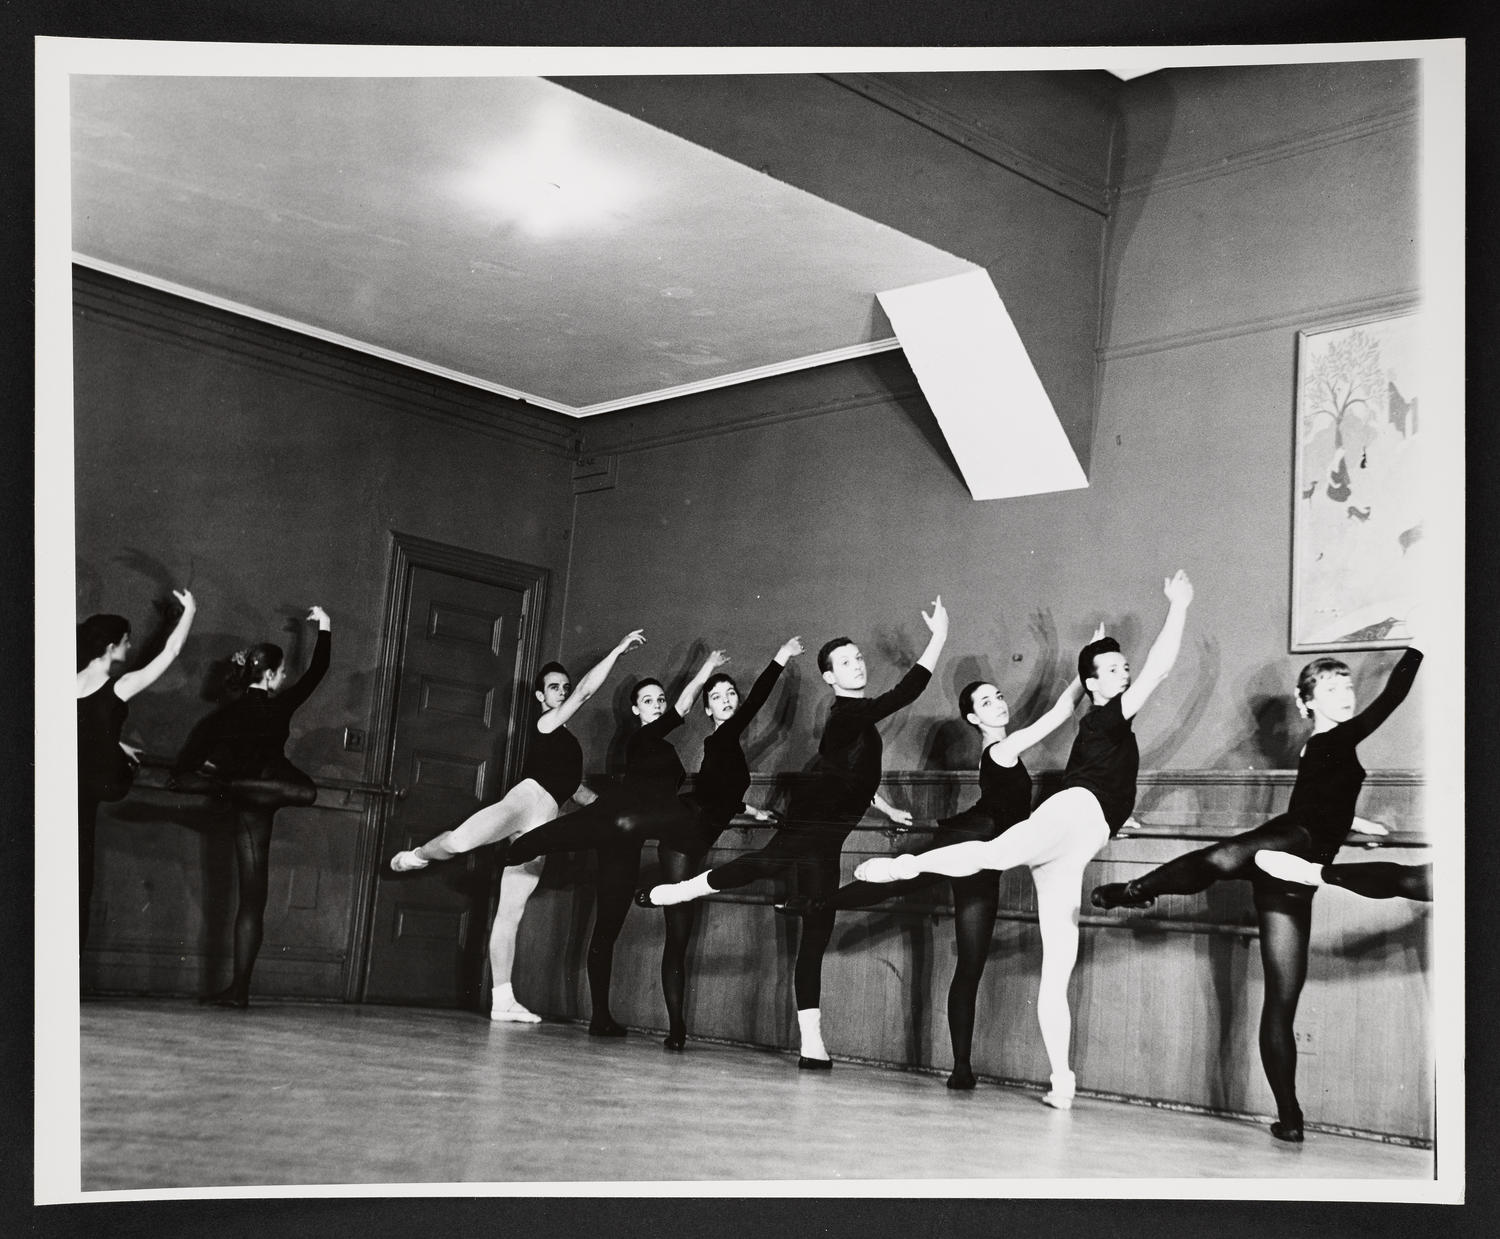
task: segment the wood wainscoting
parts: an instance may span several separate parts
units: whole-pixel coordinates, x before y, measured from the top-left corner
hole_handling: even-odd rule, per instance
[[[1081,1091],[1226,1114],[1274,1115],[1257,1048],[1262,969],[1248,883],[1232,881],[1197,896],[1167,896],[1151,910],[1098,913],[1085,906],[1079,961],[1073,983],[1074,1063]],[[1299,1091],[1309,1126],[1426,1145],[1433,1140],[1429,904],[1367,900],[1333,888],[1317,894],[1308,981],[1298,1013]],[[945,883],[927,893],[866,911],[841,913],[824,969],[823,1031],[833,1056],[940,1071],[951,1066],[945,1003],[955,952]],[[703,900],[690,957],[688,1016],[690,1035],[775,1048],[797,1044],[791,974],[797,924],[772,912],[779,885],[762,883]],[[1286,805],[1292,771],[1202,772],[1144,772],[1136,816],[1143,826],[1112,841],[1085,874],[1085,891],[1097,882],[1124,880],[1212,839],[1249,828]],[[1015,870],[1003,877],[1001,913],[980,994],[973,1061],[976,1072],[1000,1081],[1042,1084],[1049,1073],[1033,1015],[1041,949],[1030,875]],[[523,921],[516,977],[518,998],[548,1015],[582,1019],[590,1012],[583,963],[592,914],[591,857],[555,855]],[[658,974],[663,928],[658,915],[633,909],[617,947],[612,1003],[614,1017],[638,1029],[666,1028]],[[1405,771],[1371,772],[1360,810],[1395,830],[1377,857],[1419,864],[1430,858],[1420,831],[1421,778]],[[886,778],[882,794],[928,821],[973,800],[973,775],[911,771]],[[845,845],[845,878],[864,857],[906,849],[894,834],[869,817]],[[725,832],[709,863],[719,863],[764,842],[768,828],[735,825]],[[749,801],[772,808],[784,806],[791,777],[757,776]],[[1365,848],[1346,848],[1341,860],[1377,859]],[[653,881],[656,858],[647,846],[642,881]]]

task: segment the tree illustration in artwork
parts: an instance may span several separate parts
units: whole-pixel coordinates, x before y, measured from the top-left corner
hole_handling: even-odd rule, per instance
[[[1302,383],[1303,411],[1302,437],[1309,452],[1323,433],[1331,428],[1333,438],[1326,459],[1317,465],[1309,457],[1308,464],[1324,474],[1326,497],[1336,503],[1346,503],[1352,493],[1347,454],[1351,430],[1358,426],[1360,440],[1367,440],[1383,407],[1387,384],[1380,362],[1380,343],[1370,333],[1357,329],[1334,341],[1314,358]],[[1311,498],[1317,482],[1312,483],[1303,497]]]

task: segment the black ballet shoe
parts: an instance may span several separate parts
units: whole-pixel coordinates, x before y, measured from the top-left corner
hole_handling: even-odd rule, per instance
[[[1304,1143],[1304,1133],[1301,1121],[1291,1122],[1283,1122],[1279,1120],[1270,1125],[1270,1134],[1277,1140],[1290,1143]]]
[[[685,1050],[686,1032],[669,1032],[664,1038],[662,1044],[665,1049],[671,1051],[681,1051]]]
[[[621,1038],[627,1035],[627,1028],[610,1018],[606,1018],[602,1020],[592,1020],[588,1028],[588,1035],[595,1037]]]
[[[200,996],[197,1000],[199,1005],[209,1005],[226,1008],[245,1009],[249,1007],[248,995],[237,993],[232,986],[223,990],[213,993]]]
[[[967,1066],[961,1067],[955,1066],[946,1083],[946,1088],[954,1090],[973,1090],[976,1086],[976,1080],[971,1068]]]
[[[826,911],[828,906],[826,897],[796,894],[787,898],[785,902],[773,905],[775,913],[790,917],[805,917]]]
[[[1132,889],[1133,883],[1110,883],[1094,887],[1089,898],[1092,906],[1105,910],[1119,907],[1142,908],[1151,907],[1155,902],[1154,897],[1136,894]]]
[[[798,1066],[799,1070],[822,1071],[830,1071],[833,1065],[830,1059],[811,1058],[799,1055]]]
[[[638,906],[645,908],[658,907],[650,900],[650,888],[643,887],[637,889],[634,894],[634,903]]]

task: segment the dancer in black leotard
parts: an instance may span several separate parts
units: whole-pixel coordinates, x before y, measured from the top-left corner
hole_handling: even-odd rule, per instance
[[[642,723],[627,741],[624,778],[589,806],[538,827],[511,843],[508,863],[526,863],[551,852],[595,849],[597,862],[595,920],[586,958],[591,1000],[590,1036],[624,1037],[627,1029],[611,1016],[609,1006],[614,947],[627,914],[638,877],[641,851],[647,838],[667,839],[686,849],[693,843],[695,815],[677,794],[686,772],[667,735],[682,723],[687,710],[714,671],[727,660],[723,651],[713,651],[670,709],[664,687],[652,677],[638,681],[632,691],[632,711]]]
[[[270,643],[257,644],[235,654],[227,688],[243,695],[198,724],[179,755],[170,785],[175,790],[227,797],[235,809],[238,906],[234,927],[233,981],[224,990],[204,996],[200,1001],[236,1008],[247,1008],[251,976],[263,936],[264,911],[268,889],[268,864],[273,818],[281,807],[312,805],[316,799],[316,784],[283,755],[293,713],[310,697],[330,666],[331,619],[321,607],[313,606],[306,619],[318,623],[318,635],[308,668],[295,684],[284,688],[286,673],[282,648]]]
[[[1295,1143],[1303,1140],[1303,1116],[1295,1091],[1296,1050],[1292,1023],[1306,974],[1313,889],[1274,881],[1253,863],[1258,851],[1287,852],[1322,865],[1330,863],[1350,832],[1356,801],[1365,777],[1355,746],[1373,732],[1407,696],[1421,661],[1421,652],[1409,648],[1391,671],[1383,691],[1357,716],[1349,666],[1334,658],[1318,658],[1303,668],[1297,683],[1298,711],[1314,721],[1314,731],[1303,749],[1287,812],[1255,829],[1178,858],[1131,881],[1097,886],[1090,897],[1095,907],[1146,907],[1160,894],[1199,892],[1218,880],[1251,879],[1259,924],[1265,986],[1260,1032],[1262,1062],[1279,1110],[1270,1132],[1278,1139]]]
[[[1256,853],[1254,859],[1257,866],[1272,876],[1283,881],[1310,886],[1328,885],[1340,887],[1367,898],[1376,899],[1402,898],[1422,902],[1432,902],[1432,865],[1405,865],[1389,862],[1343,863],[1321,865],[1286,852],[1263,850]]]
[[[658,885],[636,896],[643,906],[670,906],[769,877],[795,874],[804,896],[832,895],[838,883],[841,846],[871,804],[881,776],[882,743],[875,724],[914,701],[927,685],[948,633],[948,616],[939,596],[923,618],[932,635],[924,652],[895,688],[876,698],[865,699],[866,671],[861,650],[846,636],[827,642],[819,652],[819,668],[835,695],[820,743],[814,782],[793,792],[786,825],[763,847],[686,881]],[[799,1069],[828,1069],[832,1063],[821,1037],[821,966],[834,926],[835,910],[827,906],[804,916],[793,977],[800,1034]]]
[[[979,764],[980,798],[976,804],[955,816],[940,820],[934,836],[918,854],[962,842],[994,839],[1031,814],[1032,781],[1020,755],[1050,735],[1070,717],[1082,695],[1082,685],[1075,676],[1050,709],[1030,726],[1007,734],[1009,707],[996,685],[985,682],[970,683],[959,694],[959,715],[979,731],[984,745]],[[1000,873],[982,869],[973,874],[951,878],[957,957],[947,1005],[954,1065],[946,1087],[962,1091],[975,1087],[971,1053],[977,994],[998,913]],[[902,882],[881,883],[858,880],[845,885],[826,903],[836,910],[863,908],[928,887],[941,880],[941,875],[927,874]],[[792,901],[782,907],[804,913],[823,901]],[[1093,639],[1105,636],[1102,624]]]
[[[89,616],[77,629],[78,768],[79,790],[79,877],[80,955],[88,937],[98,804],[120,800],[127,794],[142,754],[120,740],[131,697],[151,686],[174,660],[184,644],[196,610],[195,600],[189,590],[172,591],[182,611],[160,653],[142,668],[111,678],[112,669],[128,657],[130,650],[130,624],[121,616],[104,614]]]
[[[444,831],[418,847],[394,854],[389,865],[396,872],[418,871],[434,861],[444,861],[486,845],[518,837],[554,819],[566,800],[588,806],[596,795],[582,784],[583,749],[565,725],[604,683],[619,657],[645,643],[642,630],[633,630],[583,676],[575,690],[563,665],[550,661],[535,675],[534,694],[543,709],[530,736],[520,777],[498,802],[484,806],[451,830]],[[492,993],[491,1020],[497,1022],[536,1023],[541,1019],[516,999],[513,986],[513,969],[519,928],[524,909],[540,878],[543,862],[536,857],[518,859],[507,855],[489,941]]]

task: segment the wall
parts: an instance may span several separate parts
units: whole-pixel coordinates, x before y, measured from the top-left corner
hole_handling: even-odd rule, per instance
[[[333,669],[298,717],[287,756],[326,787],[316,807],[279,814],[271,868],[273,883],[257,986],[263,992],[342,998],[349,982],[357,877],[375,861],[380,803],[337,787],[373,777],[375,756],[344,751],[343,727],[370,728],[391,529],[541,566],[554,573],[555,597],[561,593],[569,539],[567,427],[558,419],[513,410],[506,402],[80,269],[75,284],[75,411],[78,614],[113,611],[132,619],[138,651],[154,630],[152,605],[174,586],[190,585],[200,607],[184,653],[154,688],[133,699],[126,733],[159,758],[173,756],[192,723],[212,709],[204,691],[218,661],[253,639],[279,640],[296,668],[310,653],[306,607],[321,603],[333,618]],[[198,805],[150,788],[161,779],[147,769],[138,794],[101,810],[95,911],[84,981],[106,989],[192,990],[209,982],[228,946],[227,905],[233,874],[231,833]],[[558,604],[554,601],[542,647],[550,652],[558,640]]]

